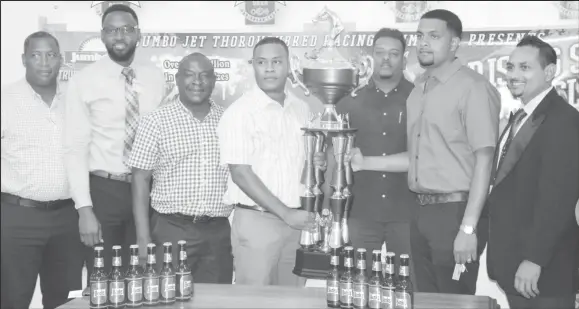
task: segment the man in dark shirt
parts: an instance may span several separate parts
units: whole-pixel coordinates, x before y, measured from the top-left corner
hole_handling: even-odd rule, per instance
[[[361,149],[362,153],[369,156],[384,156],[407,151],[406,114],[406,100],[413,88],[413,84],[404,78],[403,71],[406,65],[405,54],[406,41],[399,30],[383,28],[375,34],[373,45],[374,72],[370,84],[361,90],[357,97],[347,96],[338,103],[336,112],[349,114],[350,126],[357,129],[355,146]],[[387,244],[387,250],[394,252],[398,255],[410,252],[409,221],[417,202],[408,188],[406,173],[391,173],[375,171],[360,171],[355,174],[353,189],[354,201],[350,213],[348,226],[350,231],[352,245],[369,250],[380,249],[385,240]],[[328,164],[333,165],[335,161],[330,148],[328,155]],[[367,265],[371,265],[372,254],[367,254]],[[332,171],[334,166],[329,166],[328,171]]]

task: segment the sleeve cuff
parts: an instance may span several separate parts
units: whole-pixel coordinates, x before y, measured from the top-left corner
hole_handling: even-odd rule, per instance
[[[90,196],[79,199],[74,199],[75,205],[75,209],[79,210],[78,209],[86,207],[92,207],[92,201],[90,197]]]

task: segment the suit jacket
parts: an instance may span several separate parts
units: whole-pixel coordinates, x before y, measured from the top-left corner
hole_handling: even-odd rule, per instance
[[[574,294],[579,264],[579,227],[575,221],[574,211],[579,195],[579,113],[559,96],[555,90],[551,90],[519,130],[513,139],[509,149],[499,168],[495,169],[497,157],[500,152],[500,140],[496,147],[493,168],[494,187],[487,199],[487,207],[489,214],[489,236],[487,252],[487,263],[489,277],[497,282],[506,293],[517,295],[514,285],[516,271],[523,260],[528,260],[542,267],[538,285],[541,296],[560,296]]]

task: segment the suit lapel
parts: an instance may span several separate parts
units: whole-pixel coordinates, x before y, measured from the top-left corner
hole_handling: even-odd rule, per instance
[[[553,95],[557,95],[553,89],[547,95],[540,103],[532,114],[515,135],[507,152],[504,159],[499,165],[494,186],[497,186],[512,170],[522,155],[537,130],[544,120],[545,118],[547,109]]]

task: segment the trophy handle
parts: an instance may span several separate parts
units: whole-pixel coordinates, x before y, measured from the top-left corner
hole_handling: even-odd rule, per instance
[[[358,74],[360,77],[357,87],[352,91],[351,96],[356,98],[357,92],[369,84],[373,72],[374,66],[373,58],[368,55],[362,55],[360,63],[360,68]]]
[[[299,87],[303,89],[305,95],[308,96],[310,95],[310,91],[307,88],[299,78],[298,76],[300,71],[299,72],[300,61],[299,57],[295,55],[292,55],[290,59],[290,68],[292,76],[292,79],[291,84],[293,88]]]

